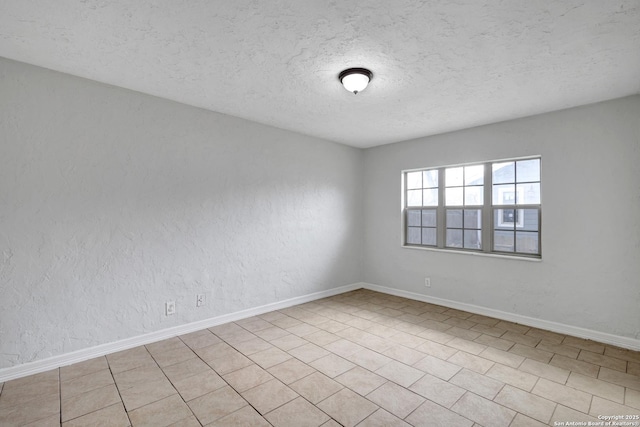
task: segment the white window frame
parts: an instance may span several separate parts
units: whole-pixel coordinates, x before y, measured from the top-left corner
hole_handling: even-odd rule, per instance
[[[447,252],[466,253],[476,255],[486,255],[521,259],[540,260],[542,256],[542,200],[537,204],[493,204],[493,181],[492,167],[493,163],[515,162],[523,160],[540,159],[540,193],[542,193],[542,160],[540,155],[533,155],[524,157],[510,158],[471,163],[447,165],[415,169],[403,170],[401,175],[402,205],[401,225],[402,229],[402,244],[403,248],[432,250]],[[445,206],[445,170],[452,167],[483,165],[485,169],[484,178],[484,196],[483,205],[455,206]],[[517,212],[517,219],[513,232],[524,229],[524,209],[538,210],[538,253],[516,252],[518,246],[514,247],[514,252],[494,250],[494,232],[497,227],[513,226],[513,223],[502,221],[502,215],[498,214],[498,224],[495,223],[494,211],[513,210]],[[482,249],[476,249],[452,247],[446,246],[446,215],[447,209],[481,209],[482,225]],[[407,173],[429,170],[438,170],[438,206],[407,206]],[[408,238],[408,228],[407,217],[410,210],[421,210],[435,209],[437,217],[436,222],[436,245],[411,244],[407,242]],[[516,193],[522,198],[523,189],[518,187],[516,182],[515,187]],[[498,187],[497,192],[504,191]],[[514,234],[514,246],[515,243],[516,234]]]

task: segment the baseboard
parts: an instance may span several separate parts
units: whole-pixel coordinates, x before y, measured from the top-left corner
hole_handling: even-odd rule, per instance
[[[606,333],[569,325],[530,317],[474,305],[459,302],[392,288],[366,283],[361,283],[362,287],[370,290],[406,298],[417,300],[482,315],[541,329],[613,345],[619,347],[637,351],[640,350],[640,340]]]
[[[640,351],[640,340],[587,329],[483,307],[368,283],[360,282],[260,306],[166,329],[56,356],[7,368],[0,369],[0,383],[14,379],[43,372],[120,351],[155,342],[226,323],[309,302],[362,288],[387,294],[430,303],[525,325],[617,346],[633,350]]]
[[[0,383],[18,378],[43,372],[120,351],[155,342],[226,323],[231,322],[304,303],[363,288],[365,284],[360,282],[340,287],[288,299],[203,320],[160,330],[150,333],[88,348],[44,359],[7,368],[0,369]]]

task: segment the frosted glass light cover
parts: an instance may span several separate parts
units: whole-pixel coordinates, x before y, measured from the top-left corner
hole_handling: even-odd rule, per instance
[[[370,80],[368,76],[364,74],[355,73],[353,74],[348,74],[342,78],[342,84],[347,90],[356,94],[366,88]]]

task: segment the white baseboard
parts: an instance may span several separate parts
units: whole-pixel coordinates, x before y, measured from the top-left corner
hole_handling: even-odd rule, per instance
[[[430,296],[397,289],[366,283],[361,283],[363,288],[379,292],[402,297],[421,301],[443,306],[512,322],[528,326],[581,338],[583,338],[632,350],[640,351],[640,340],[587,329],[555,322],[530,317],[488,308]]]
[[[43,372],[120,351],[219,325],[312,301],[363,288],[383,293],[439,305],[542,329],[613,345],[633,350],[640,350],[640,340],[606,333],[501,311],[483,307],[382,286],[361,282],[264,305],[166,329],[56,356],[7,368],[0,369],[0,383],[14,379]]]
[[[318,292],[273,303],[182,325],[164,329],[146,334],[96,346],[48,358],[7,368],[0,369],[0,383],[18,378],[43,372],[120,351],[155,342],[230,322],[293,306],[351,291],[364,287],[364,283],[356,283],[332,289]]]

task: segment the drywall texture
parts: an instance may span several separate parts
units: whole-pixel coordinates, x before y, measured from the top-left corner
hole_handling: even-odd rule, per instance
[[[364,279],[368,282],[433,296],[632,338],[640,339],[640,163],[640,95],[613,101],[365,150],[365,186]],[[542,262],[537,262],[402,248],[401,243],[401,170],[498,159],[542,154]],[[431,289],[424,288],[425,276],[431,276]]]
[[[220,112],[361,147],[368,147],[635,94],[640,90],[640,0],[429,1],[405,0],[329,1],[309,0],[169,0],[7,0],[0,2],[0,56],[128,88]],[[338,84],[338,74],[347,67],[369,67],[375,75],[370,86],[355,98]]]
[[[356,282],[361,276],[361,234],[362,152],[356,149],[18,63],[0,58],[0,369],[153,331]],[[177,315],[164,317],[164,303],[171,299],[177,302]],[[206,306],[195,308],[196,293],[207,293]]]

